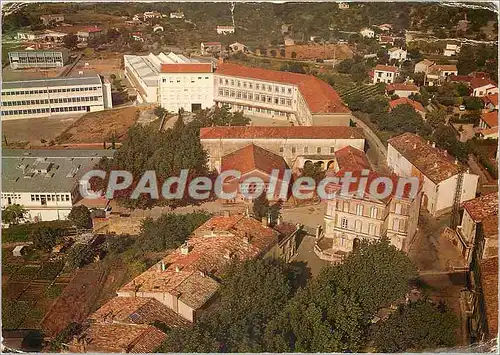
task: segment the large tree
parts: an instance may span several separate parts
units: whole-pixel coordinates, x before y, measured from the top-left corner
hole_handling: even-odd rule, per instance
[[[72,49],[76,48],[78,42],[78,38],[75,34],[71,33],[64,36],[63,40],[64,42],[64,46],[69,49]]]
[[[68,219],[78,228],[87,229],[92,227],[92,222],[91,213],[89,209],[85,206],[83,205],[78,205],[80,206],[75,206],[73,207],[68,215]]]
[[[17,224],[25,218],[28,212],[24,207],[24,206],[17,204],[11,204],[6,207],[2,212],[2,222],[6,224]]]

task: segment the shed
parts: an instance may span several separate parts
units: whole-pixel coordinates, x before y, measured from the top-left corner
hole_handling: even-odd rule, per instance
[[[13,256],[17,257],[21,257],[25,252],[26,250],[24,245],[18,245],[20,246],[16,246],[13,250]]]

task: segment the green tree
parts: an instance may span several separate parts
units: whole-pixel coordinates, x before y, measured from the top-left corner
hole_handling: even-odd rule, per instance
[[[253,204],[252,208],[253,212],[253,216],[257,219],[260,220],[263,218],[268,218],[269,208],[269,201],[266,196],[266,193],[263,192],[261,195],[253,200]]]
[[[78,38],[75,34],[71,33],[63,37],[64,45],[65,47],[69,49],[73,49],[76,48],[78,42]]]
[[[464,100],[464,104],[467,110],[480,110],[483,108],[483,104],[480,98],[474,97],[465,97]]]
[[[68,219],[78,228],[87,229],[92,227],[92,219],[90,210],[85,206],[83,205],[78,205],[80,206],[75,206],[73,207],[68,215]]]
[[[456,330],[459,325],[457,317],[443,306],[437,306],[426,300],[420,300],[401,307],[376,329],[374,336],[374,344],[377,350],[381,352],[418,352],[430,349],[435,349],[439,347],[451,347],[456,345]]]
[[[302,171],[302,176],[306,177],[310,177],[314,179],[317,183],[322,180],[325,176],[325,171],[322,165],[315,163],[317,164],[310,163],[306,163],[303,168]]]
[[[43,226],[35,229],[31,232],[31,238],[33,241],[33,246],[37,249],[46,250],[44,251],[49,251],[58,244],[62,242],[62,238],[66,230],[62,228],[54,227],[47,227]]]
[[[156,106],[158,107],[155,107],[154,112],[155,116],[159,117],[157,118],[162,118],[167,112],[167,110],[160,106]]]
[[[457,138],[453,128],[444,124],[440,124],[435,130],[433,136],[437,147],[447,150],[447,152],[455,157],[462,162],[467,162],[469,151],[467,144],[459,141]]]
[[[426,114],[426,119],[427,123],[434,129],[437,128],[440,124],[444,124],[446,119],[447,113],[445,109],[439,108],[441,109],[436,109]]]
[[[5,224],[17,224],[26,217],[26,216],[28,212],[24,207],[24,206],[17,204],[11,204],[6,207],[2,212],[2,222]]]
[[[85,244],[76,244],[68,251],[66,258],[66,264],[70,270],[73,270],[91,262],[94,254],[94,252],[90,246]]]

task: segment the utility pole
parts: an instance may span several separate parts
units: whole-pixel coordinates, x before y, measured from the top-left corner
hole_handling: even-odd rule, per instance
[[[232,24],[235,29],[234,8],[235,10],[235,2],[231,2],[230,4],[230,8],[232,20]]]

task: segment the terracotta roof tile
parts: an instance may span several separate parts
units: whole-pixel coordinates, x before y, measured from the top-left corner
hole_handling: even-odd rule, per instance
[[[483,230],[485,237],[494,239],[498,240],[498,215],[490,215],[492,216],[485,217],[482,221]],[[498,250],[498,245],[496,249]]]
[[[480,222],[485,218],[494,215],[498,215],[498,192],[493,192],[477,198],[469,200],[464,202],[464,207],[475,222]]]
[[[218,66],[216,73],[224,75],[255,79],[267,81],[284,83],[296,85],[307,103],[312,113],[349,113],[351,112],[343,103],[338,93],[329,85],[325,82],[311,75],[310,75],[270,70],[266,69],[249,67],[230,63],[223,63]]]
[[[488,95],[487,95],[482,98],[483,102],[487,103],[491,103],[496,106],[498,106],[498,93],[494,93],[496,94]]]
[[[419,89],[416,85],[412,84],[396,83],[391,84],[387,85],[386,90],[387,91],[395,91],[393,90],[400,91],[412,91],[417,92],[420,90]]]
[[[498,114],[499,113],[496,111],[491,112],[481,113],[481,120],[485,122],[490,128],[497,127],[498,125]]]
[[[491,258],[480,260],[480,275],[482,291],[485,303],[485,310],[489,334],[491,337],[497,337],[498,331],[498,257]]]
[[[239,171],[243,175],[252,171],[258,170],[267,174],[270,175],[273,169],[278,169],[280,172],[279,176],[282,177],[287,166],[286,163],[282,157],[256,145],[251,144],[227,155],[222,158],[221,171],[234,170]]]
[[[394,66],[390,66],[378,64],[374,69],[376,71],[392,72],[394,73],[398,71],[398,68]]]
[[[487,85],[490,84],[496,87],[497,87],[497,84],[492,80],[488,78],[479,78],[473,77],[470,82],[473,89],[479,88]]]
[[[431,67],[433,70],[440,71],[458,71],[456,65],[440,65],[436,64]]]
[[[415,101],[410,99],[406,97],[403,97],[390,101],[389,104],[392,110],[395,107],[403,104],[407,104],[411,106],[417,111],[421,112],[425,112],[425,109],[420,102]]]
[[[223,138],[230,139],[249,139],[266,138],[271,139],[275,138],[292,139],[364,139],[365,137],[362,129],[355,127],[333,126],[277,126],[273,127],[269,126],[219,126],[215,127],[205,127],[200,129],[200,139],[219,139]]]
[[[212,72],[212,65],[208,63],[200,63],[178,64],[167,64],[161,63],[161,72],[164,73],[208,73]]]
[[[364,152],[351,146],[347,146],[335,152],[335,158],[340,169],[350,170],[354,170],[371,169],[371,166]]]
[[[454,159],[442,150],[426,143],[421,137],[411,133],[405,133],[389,139],[388,143],[402,155],[424,175],[428,177],[432,182],[437,183],[443,181],[460,172],[460,166],[454,163]]]

